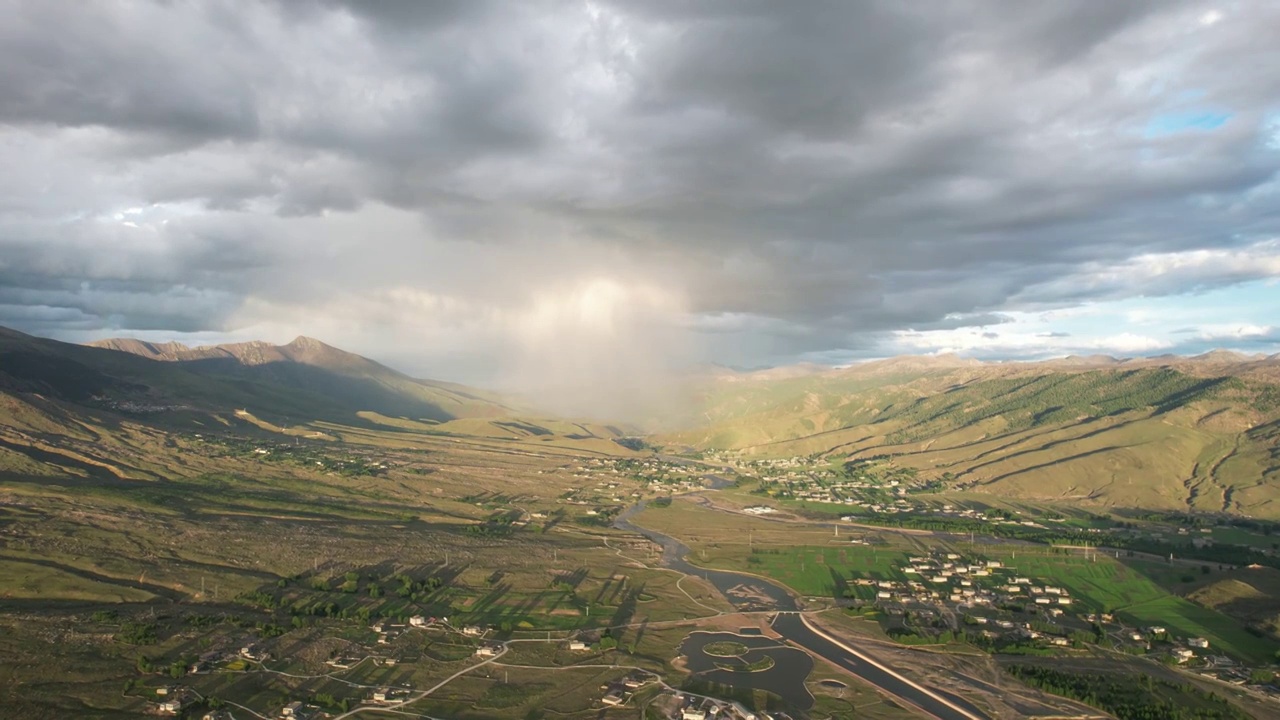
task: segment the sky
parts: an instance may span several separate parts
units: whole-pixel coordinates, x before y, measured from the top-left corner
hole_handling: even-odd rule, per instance
[[[0,1],[0,325],[75,342],[115,336],[200,343],[312,336],[421,376],[499,386],[617,384],[702,362],[754,368],[803,361],[839,365],[896,354],[953,352],[985,359],[1023,360],[1074,354],[1193,354],[1217,347],[1268,353],[1280,351],[1280,76],[1280,2],[1076,2],[521,2],[45,2]]]

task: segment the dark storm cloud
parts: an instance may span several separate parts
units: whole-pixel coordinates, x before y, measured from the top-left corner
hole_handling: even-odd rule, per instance
[[[1274,275],[1280,135],[1280,57],[1267,30],[1280,24],[1278,6],[1193,3],[602,2],[598,3],[228,2],[93,4],[7,2],[0,35],[0,241],[0,321],[43,330],[102,328],[229,332],[286,315],[300,332],[335,303],[389,319],[408,302],[439,328],[505,323],[540,292],[604,274],[680,295],[686,327],[729,348],[738,364],[872,347],[893,330],[942,331],[1007,323],[1005,312],[1218,286]]]
[[[70,126],[99,125],[140,132],[153,132],[191,138],[252,136],[259,131],[250,65],[230,62],[239,48],[225,45],[216,60],[201,62],[202,39],[192,35],[204,22],[235,26],[234,15],[213,6],[205,7],[178,27],[164,27],[155,13],[131,5],[87,4],[72,6],[32,2],[7,8],[0,35],[4,64],[0,72],[0,119],[12,123],[31,123]],[[221,39],[237,43],[235,34],[224,33]]]

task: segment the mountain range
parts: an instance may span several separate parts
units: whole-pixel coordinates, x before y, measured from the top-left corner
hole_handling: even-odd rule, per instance
[[[647,439],[655,446],[738,453],[745,457],[818,456],[837,462],[859,459],[907,467],[956,494],[1130,508],[1205,511],[1280,518],[1280,358],[1217,351],[1194,357],[1116,358],[1105,356],[1073,357],[1037,362],[988,362],[948,355],[890,358],[836,369],[810,365],[749,371],[705,367],[682,382],[696,412],[674,419]],[[371,425],[509,439],[558,437],[604,443],[595,449],[608,452],[625,427],[543,419],[547,415],[500,394],[449,383],[413,378],[376,362],[303,336],[283,346],[256,342],[193,348],[177,344],[113,338],[84,347],[0,329],[0,417],[10,429],[54,435],[73,425],[77,413],[114,414],[154,426],[206,424],[242,413],[270,428],[319,422],[330,425]]]
[[[0,389],[32,392],[67,401],[102,407],[158,408],[175,407],[198,410],[248,409],[268,416],[313,419],[345,420],[362,411],[439,422],[472,417],[503,417],[521,412],[498,394],[454,384],[414,378],[363,357],[302,336],[285,345],[254,342],[193,348],[176,343],[155,344],[133,339],[109,339],[82,346],[35,337],[0,328]]]

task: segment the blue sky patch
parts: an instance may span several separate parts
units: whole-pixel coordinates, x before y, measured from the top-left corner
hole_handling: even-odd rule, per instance
[[[1145,129],[1145,136],[1149,138],[1166,136],[1191,131],[1209,131],[1217,129],[1223,125],[1232,117],[1232,113],[1216,111],[1200,110],[1162,113],[1151,118]]]

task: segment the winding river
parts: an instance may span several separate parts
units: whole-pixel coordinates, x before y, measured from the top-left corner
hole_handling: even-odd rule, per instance
[[[988,717],[972,704],[953,694],[919,685],[846,643],[815,628],[802,614],[796,597],[781,585],[750,574],[694,566],[685,559],[691,550],[675,538],[635,524],[631,519],[646,508],[647,502],[642,501],[619,514],[612,523],[615,528],[644,536],[663,547],[662,563],[665,567],[708,581],[737,609],[745,611],[777,610],[771,624],[772,629],[788,642],[805,649],[852,673],[872,685],[914,706],[929,716],[945,720],[984,720]],[[712,489],[723,487],[726,481],[710,475]]]

